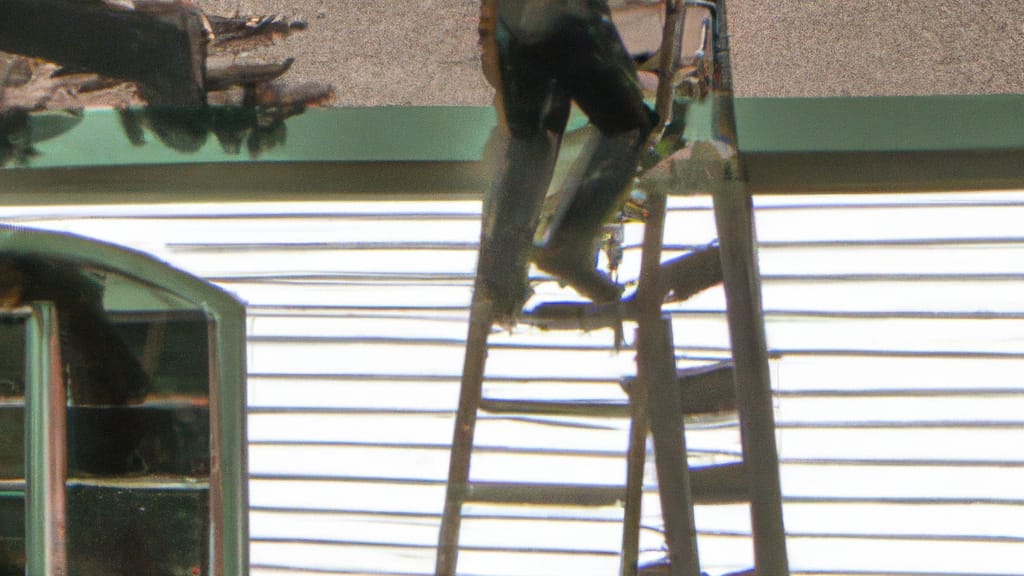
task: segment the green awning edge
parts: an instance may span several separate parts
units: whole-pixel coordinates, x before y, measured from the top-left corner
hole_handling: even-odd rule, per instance
[[[1010,95],[873,97],[800,98],[771,98],[737,99],[736,104],[737,121],[741,151],[750,153],[821,152],[910,152],[1024,149],[1024,95]]]
[[[307,162],[478,161],[496,118],[490,107],[453,106],[449,107],[393,107],[312,109],[287,121],[287,143],[270,149],[254,160],[244,151],[234,154],[223,151],[212,133],[198,152],[180,153],[161,143],[152,131],[146,132],[145,145],[133,146],[125,136],[117,111],[89,110],[61,136],[53,136],[52,124],[62,122],[52,114],[40,115],[32,125],[40,140],[35,146],[40,154],[29,161],[32,167],[56,167],[268,161]],[[1024,149],[1024,95],[981,95],[969,96],[858,97],[850,98],[742,98],[735,101],[741,150],[750,153],[930,151]],[[697,109],[691,115],[696,133],[708,117],[705,109]]]
[[[487,170],[479,164],[496,119],[491,107],[458,107],[317,108],[288,120],[287,142],[252,160],[247,153],[227,154],[211,134],[203,148],[189,155],[173,151],[148,132],[144,146],[131,146],[124,134],[116,111],[91,110],[59,137],[53,134],[54,115],[40,116],[40,132],[49,138],[35,144],[39,154],[30,160],[30,169],[0,169],[0,203],[13,204],[87,201],[88,194],[118,202],[232,198],[239,199],[301,198],[370,193],[408,195],[478,193],[486,186]],[[893,191],[1024,188],[1024,95],[982,95],[843,98],[751,98],[736,100],[740,145],[754,193]],[[706,106],[691,110],[691,136],[700,138],[710,116]],[[577,114],[572,124],[579,127],[584,119]]]

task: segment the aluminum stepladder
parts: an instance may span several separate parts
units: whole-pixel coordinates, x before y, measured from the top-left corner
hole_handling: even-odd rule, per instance
[[[752,203],[741,168],[737,144],[725,1],[665,0],[666,18],[659,70],[658,110],[664,120],[671,114],[680,51],[695,64],[693,72],[706,78],[712,110],[709,141],[691,142],[667,161],[668,175],[649,192],[639,287],[628,308],[638,324],[636,344],[638,376],[630,387],[631,429],[624,506],[621,575],[637,575],[643,471],[648,431],[653,437],[669,560],[668,573],[672,576],[701,576],[694,523],[694,484],[734,490],[731,500],[749,500],[755,563],[752,573],[761,576],[788,576],[788,569],[766,335],[763,316]],[[723,371],[677,373],[670,320],[661,310],[667,292],[693,293],[720,281],[724,284],[733,361],[726,367],[732,378],[740,426],[743,460],[739,465],[691,471],[688,465],[680,384]],[[476,501],[469,474],[477,414],[481,407],[488,336],[493,325],[490,303],[476,297],[475,289],[453,438],[446,497],[437,551],[436,576],[455,575],[463,503]],[[685,193],[708,192],[712,193],[719,245],[661,264],[667,194],[674,189]]]

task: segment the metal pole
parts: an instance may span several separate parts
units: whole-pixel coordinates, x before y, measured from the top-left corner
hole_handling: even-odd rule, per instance
[[[630,439],[627,454],[627,474],[620,576],[635,576],[638,568],[639,550],[639,536],[642,510],[643,474],[646,457],[646,441],[649,430],[649,383],[644,377],[637,377],[630,391],[630,412],[631,418]],[[680,0],[667,0],[665,4],[665,22],[662,35],[655,108],[659,116],[659,122],[649,135],[648,146],[655,145],[671,120],[675,73],[679,49],[682,42],[683,23],[685,12]],[[648,210],[653,214],[654,222],[648,221],[645,227],[641,280],[637,298],[641,312],[639,318],[646,318],[646,324],[660,320],[661,299],[659,274],[662,237],[664,226],[665,196],[659,193],[656,198],[652,198]],[[638,331],[638,341],[649,339]]]
[[[718,45],[716,51],[716,79],[713,96],[713,129],[716,140],[728,144],[733,155],[731,169],[713,189],[714,208],[721,249],[724,285],[733,358],[744,462],[749,473],[752,527],[757,575],[788,576],[788,566],[768,355],[763,313],[752,200],[737,155],[738,145],[734,111],[725,0],[718,2]]]
[[[454,429],[445,504],[441,523],[435,572],[435,576],[454,576],[457,566],[462,507],[468,489],[470,465],[478,408],[480,404],[487,352],[487,340],[491,329],[493,316],[491,302],[475,296],[482,291],[474,290],[460,390],[460,396]]]
[[[26,481],[26,575],[65,576],[67,572],[66,543],[66,480],[67,476],[66,449],[66,393],[63,379],[56,308],[51,303],[32,303],[26,323],[26,367],[27,379],[25,393],[26,416],[25,421]]]
[[[661,257],[667,198],[660,192],[649,197],[649,214],[645,227],[640,281],[637,294],[638,348],[638,377],[635,385],[646,388],[649,421],[654,443],[656,464],[670,563],[670,576],[700,576],[691,488],[681,402],[678,390],[670,321],[663,317],[661,309],[664,292],[660,283]]]
[[[624,503],[623,532],[620,576],[636,576],[638,570],[639,554],[639,538],[642,516],[642,503],[644,470],[646,458],[646,442],[649,429],[648,414],[648,389],[646,383],[637,378],[631,386],[629,392],[631,422],[630,427],[630,438],[627,453],[627,469],[626,492]]]
[[[672,105],[675,89],[675,76],[678,65],[678,58],[683,39],[684,21],[686,9],[682,0],[665,0],[665,21],[659,55],[658,82],[656,96],[655,109],[659,116],[659,122],[649,137],[648,143],[653,146],[661,137],[665,128],[672,120]]]
[[[789,573],[781,501],[781,492],[769,367],[760,293],[760,282],[755,249],[751,199],[743,183],[727,183],[714,190],[714,205],[722,255],[724,281],[731,341],[744,462],[749,473],[752,525],[757,573],[784,576]]]

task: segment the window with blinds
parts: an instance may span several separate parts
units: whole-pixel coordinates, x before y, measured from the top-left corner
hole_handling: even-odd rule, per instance
[[[756,197],[765,311],[773,371],[788,547],[794,576],[987,576],[1020,574],[1024,567],[1024,193]],[[293,203],[8,208],[2,221],[47,229],[65,230],[140,248],[234,292],[248,303],[249,415],[252,573],[257,576],[301,574],[432,574],[479,231],[479,202],[442,196],[428,202],[371,200]],[[467,505],[459,573],[500,576],[536,574],[616,574],[621,540],[621,508],[614,501],[591,507]],[[519,416],[482,412],[471,476],[476,480],[562,483],[584,495],[623,486],[629,419],[611,409],[607,416]],[[560,399],[615,406],[626,402],[619,382],[635,372],[632,349],[615,350],[612,331],[548,332],[525,326],[493,336],[484,397],[496,399]],[[679,367],[714,363],[729,356],[721,288],[714,288],[671,308]],[[752,566],[747,505],[699,506],[696,517],[703,570],[714,576]],[[716,236],[708,198],[671,198],[665,258],[707,243]],[[740,459],[736,420],[713,417],[687,421],[691,465]],[[649,471],[642,540],[645,560],[659,559],[663,542],[653,471]],[[636,278],[642,225],[630,224],[620,279]],[[573,294],[539,277],[534,302],[572,299]]]

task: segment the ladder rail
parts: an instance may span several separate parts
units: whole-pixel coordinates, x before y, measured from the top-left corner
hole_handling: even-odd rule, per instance
[[[661,315],[662,288],[660,265],[667,200],[662,193],[648,199],[648,217],[645,225],[641,261],[641,271],[636,298],[637,318],[638,377],[630,393],[631,423],[627,459],[626,497],[624,505],[622,550],[620,576],[635,576],[638,570],[644,466],[646,457],[646,440],[652,426],[660,432],[672,425],[661,411],[651,415],[650,400],[652,384],[659,393],[665,393],[670,383],[654,382],[667,376],[661,360],[656,354],[644,353],[663,342],[672,326],[663,322]],[[681,0],[665,0],[665,23],[663,27],[655,108],[659,118],[657,126],[652,130],[647,143],[648,149],[658,142],[672,119],[674,80],[680,46],[682,42],[685,8]],[[677,508],[671,497],[663,505],[667,515],[674,520],[665,524],[671,556],[689,557],[693,560],[684,560],[691,570],[698,566],[689,478],[685,460],[685,436],[681,435],[682,443],[683,465],[682,480],[685,487],[684,493],[679,495],[686,510],[681,516],[667,512]],[[662,441],[656,456],[660,481],[661,464],[670,465],[667,461],[669,446]],[[693,545],[683,550],[678,543],[683,534],[692,535]],[[673,406],[680,402],[677,392]],[[671,333],[666,338],[671,344]],[[700,576],[698,567],[694,575]]]
[[[736,406],[740,421],[745,489],[751,513],[756,575],[787,576],[789,572],[783,521],[774,417],[752,203],[739,162],[724,0],[698,3],[715,11],[714,74],[711,83],[712,113],[712,141],[694,161],[710,178],[701,183],[712,193],[732,350]],[[637,323],[637,375],[629,391],[631,424],[628,450],[620,576],[635,576],[638,570],[640,519],[647,434],[653,438],[671,576],[700,576],[691,476],[688,464],[682,405],[675,366],[671,323],[662,313],[665,291],[661,258],[667,199],[663,188],[649,192],[639,285],[634,301],[619,306],[632,305]],[[448,481],[437,553],[436,576],[453,576],[456,571],[463,504],[472,496],[469,474],[477,414],[481,406],[489,334],[495,317],[492,305],[481,293],[478,277],[471,307],[459,402],[454,429]],[[667,0],[657,105],[662,121],[651,135],[657,139],[672,116],[672,92],[686,9],[693,1]]]
[[[734,368],[737,403],[740,420],[743,459],[749,473],[750,491],[750,507],[756,574],[786,576],[789,572],[783,513],[768,352],[761,293],[761,285],[752,197],[747,187],[738,152],[738,141],[734,105],[726,0],[719,0],[717,14],[716,68],[712,96],[712,132],[716,141],[726,144],[731,155],[724,164],[727,168],[712,190],[715,217],[720,246],[726,306]]]
[[[483,382],[487,355],[487,344],[493,321],[493,307],[487,299],[476,296],[482,291],[474,290],[460,390],[460,394],[453,435],[445,502],[441,524],[435,570],[436,575],[454,575],[457,567],[459,539],[462,508],[468,492],[470,465],[478,409],[481,403]]]
[[[630,421],[629,442],[627,450],[627,467],[626,490],[624,502],[623,528],[620,567],[620,576],[636,576],[639,562],[639,543],[641,530],[643,485],[647,440],[649,430],[648,413],[649,395],[648,386],[642,384],[630,387]]]
[[[637,336],[638,376],[634,384],[647,405],[637,409],[646,412],[655,448],[656,467],[672,576],[700,576],[690,476],[679,391],[675,384],[676,374],[670,322],[662,315],[661,259],[667,200],[663,193],[655,193],[648,198],[648,217],[645,225],[640,279],[637,296]],[[637,566],[626,566],[632,559],[623,557],[623,572],[635,571]]]

